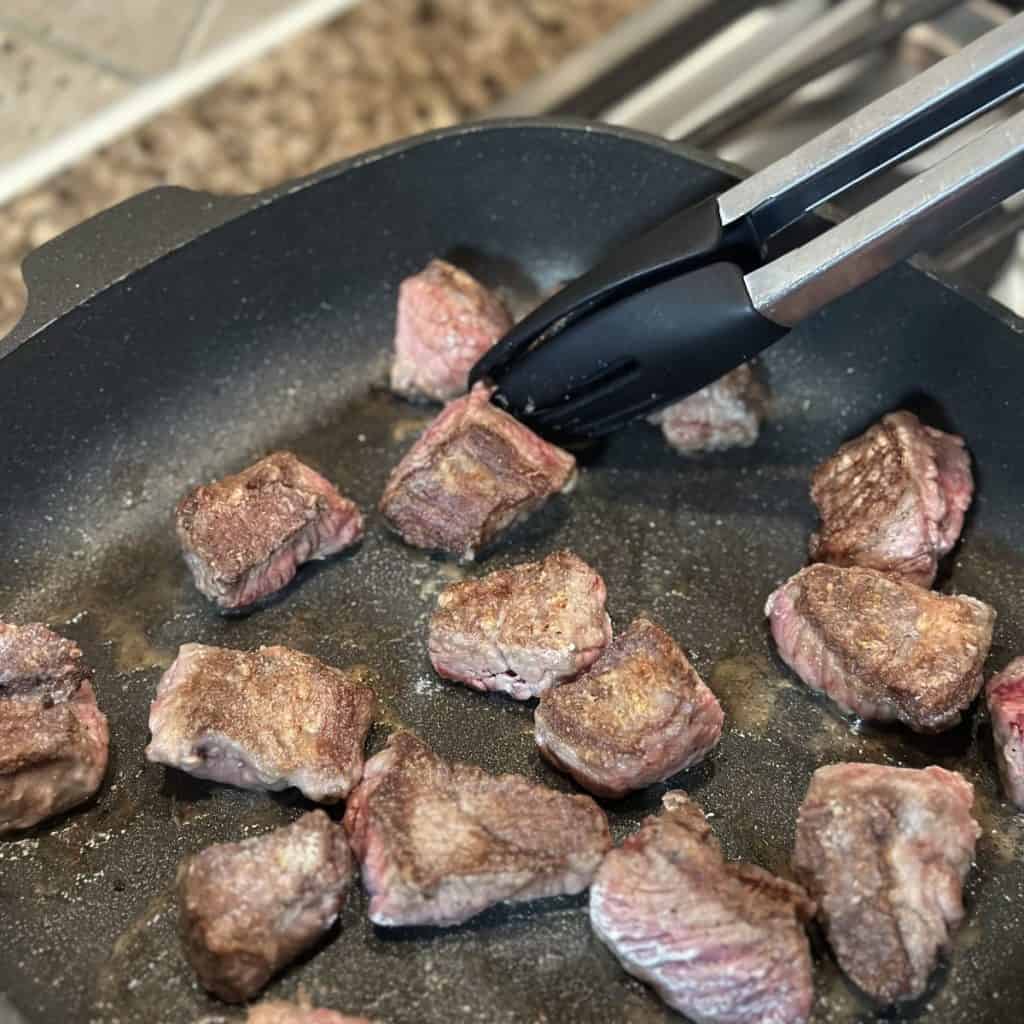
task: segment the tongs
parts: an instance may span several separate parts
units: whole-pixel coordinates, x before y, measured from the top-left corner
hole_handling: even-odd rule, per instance
[[[817,206],[1024,90],[1024,15],[1017,16],[785,157],[719,195],[686,209],[622,248],[530,313],[475,365],[469,379],[494,385],[494,401],[540,432],[564,444],[600,436],[703,387],[774,343],[800,322],[904,258],[937,242],[1024,187],[1024,111],[1008,117],[877,201],[803,244],[787,249],[780,235]]]

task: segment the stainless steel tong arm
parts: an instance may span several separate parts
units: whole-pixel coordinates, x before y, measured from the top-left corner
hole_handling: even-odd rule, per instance
[[[724,193],[680,212],[611,255],[521,320],[471,369],[471,380],[487,380],[496,387],[495,400],[533,427],[563,440],[600,436],[675,399],[698,390],[777,341],[791,326],[915,250],[936,240],[1024,186],[1024,113],[966,144],[884,198],[807,244],[766,263],[771,254],[785,247],[764,243],[825,199],[940,136],[1024,88],[1024,16],[1019,16],[780,162]]]
[[[786,156],[720,195],[717,200],[722,224],[727,226],[749,216],[762,240],[771,237],[809,211],[864,178],[871,176],[1024,89],[1024,14],[1020,14],[873,103]]]
[[[793,326],[828,303],[867,281],[895,263],[940,240],[1024,187],[1024,111],[977,137],[934,166],[806,244],[751,272],[744,280],[754,308],[779,325]]]

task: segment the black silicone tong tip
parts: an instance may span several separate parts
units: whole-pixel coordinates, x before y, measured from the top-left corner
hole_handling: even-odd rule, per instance
[[[1024,153],[1024,113],[1013,114],[833,229],[806,242],[782,236],[822,202],[1024,90],[1024,15],[1017,16],[714,199],[684,210],[634,242],[626,245],[519,323],[471,372],[471,381],[487,380],[495,386],[494,400],[537,429],[560,439],[594,437],[707,385],[840,296],[961,226],[1021,188],[1020,161]],[[768,244],[775,248],[787,241],[777,258],[766,260]]]
[[[485,381],[499,387],[496,399],[524,419],[535,409],[561,401],[577,387],[601,381],[622,353],[621,338],[608,337],[606,343],[596,342],[593,332],[567,331],[598,311],[653,284],[686,272],[711,258],[721,259],[725,252],[747,267],[757,262],[757,247],[752,238],[743,237],[743,224],[730,239],[724,238],[717,202],[714,197],[679,212],[643,236],[615,250],[612,255],[593,270],[572,282],[516,324],[476,365],[470,373],[470,382]],[[534,395],[531,410],[512,397],[523,390],[515,384],[520,362],[529,354],[532,363],[539,349],[556,345],[559,351],[552,379]]]
[[[558,343],[539,346],[500,379],[495,399],[533,429],[557,443],[570,445],[607,434],[628,422],[665,404],[690,388],[710,383],[779,339],[786,330],[763,317],[750,303],[741,268],[730,262],[719,262],[661,282],[587,313]],[[604,376],[586,373],[601,360],[601,353],[608,353]],[[637,338],[643,339],[643,347],[628,347]]]

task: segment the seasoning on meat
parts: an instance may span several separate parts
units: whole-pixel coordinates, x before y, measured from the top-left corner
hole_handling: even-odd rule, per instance
[[[324,1009],[315,1009],[308,1005],[299,1005],[281,1000],[267,1000],[249,1007],[245,1024],[371,1024],[368,1018],[347,1016],[332,1010]]]
[[[964,917],[961,888],[972,860],[979,829],[971,813],[973,790],[960,774],[934,766],[919,770],[869,764],[843,763],[820,768],[815,772],[799,813],[793,867],[818,904],[818,913],[841,968],[860,988],[882,1004],[914,999],[923,993],[940,950],[947,948],[951,933]]]
[[[469,394],[448,404],[392,472],[380,503],[380,510],[406,542],[417,547],[443,550],[468,560],[515,522],[525,519],[553,494],[569,490],[575,481],[576,467],[574,456],[548,443],[490,402],[490,389],[478,384]]]
[[[611,638],[611,623],[605,610],[606,588],[600,575],[570,551],[559,551],[541,560],[493,572],[480,579],[457,582],[443,589],[430,624],[428,642],[431,662],[439,674],[484,691],[501,691],[521,700],[536,697],[555,684],[578,674],[595,660]]]
[[[106,717],[98,708],[92,684],[93,675],[77,645],[39,624],[22,626],[0,623],[0,834],[28,828],[87,801],[98,790],[108,765],[109,735]]]
[[[395,355],[391,370],[391,390],[408,397],[446,401],[466,392],[469,369],[512,327],[512,320],[501,301],[470,274],[443,260],[433,258],[423,271],[404,280],[400,285],[394,345]]]
[[[0,698],[19,697],[38,698],[52,703],[68,700],[83,683],[92,682],[92,672],[84,662],[81,651],[75,643],[53,632],[38,622],[21,626],[0,622]]]
[[[223,609],[242,608],[277,591],[293,579],[300,564],[334,555],[358,541],[363,535],[362,515],[354,503],[341,496],[335,487],[291,453],[277,451],[239,473],[194,489],[179,503],[176,514],[178,536],[198,589]]]
[[[278,645],[247,652],[192,643],[181,646],[177,657],[161,679],[148,719],[152,738],[145,754],[148,760],[178,768],[195,776],[250,789],[280,790],[293,785],[312,801],[333,802],[345,797],[363,774],[363,745],[374,715],[376,701],[364,668],[338,669],[302,653]]]
[[[962,438],[923,425],[913,413],[902,411],[887,415],[864,434],[842,446],[834,456],[818,467],[812,478],[811,495],[821,517],[821,525],[810,541],[810,558],[839,565],[857,565],[891,573],[926,587],[933,583],[939,559],[953,548],[961,531],[974,488],[969,456]]]
[[[1006,795],[1017,808],[1024,810],[1024,657],[1017,657],[1005,669],[990,680],[986,688],[987,701],[999,769]]]
[[[720,704],[668,633],[646,619],[637,619],[614,641],[582,676],[548,691],[542,698],[534,717],[536,743],[544,757],[595,795],[614,798],[667,778],[700,762],[719,741],[724,718]]]
[[[755,369],[748,364],[743,364],[699,391],[652,414],[649,421],[660,426],[667,442],[676,450],[685,454],[752,446],[758,438],[766,397],[764,386]]]
[[[203,986],[225,1001],[240,1002],[257,993],[277,972],[315,943],[336,921],[352,879],[352,858],[342,829],[322,811],[314,811],[268,834],[241,842],[214,845],[185,860],[179,868],[177,882],[180,933],[186,954]]]
[[[548,896],[578,893],[587,887],[611,842],[606,817],[589,797],[566,795],[511,773],[493,777],[474,765],[443,761],[411,733],[392,734],[386,748],[368,761],[362,782],[348,801],[344,822],[370,896],[369,917],[376,925],[457,925],[499,902],[520,902]]]
[[[873,570],[817,564],[802,570],[769,597],[766,612],[781,657],[807,685],[826,693],[841,709],[871,721],[897,720],[920,732],[937,732],[954,726],[981,690],[983,667],[991,641],[996,611],[971,597],[940,595]]]
[[[661,816],[646,818],[640,829],[606,857],[590,890],[590,919],[597,936],[610,948],[627,972],[652,986],[668,1005],[699,1024],[800,1024],[808,1020],[813,996],[811,959],[804,923],[815,911],[802,888],[751,864],[726,862],[701,810],[680,791],[665,794]]]
[[[56,703],[40,699],[0,699],[0,834],[27,828],[85,802],[97,791],[105,773],[108,759],[109,737],[106,716],[98,709],[91,684],[84,681],[69,699]]]

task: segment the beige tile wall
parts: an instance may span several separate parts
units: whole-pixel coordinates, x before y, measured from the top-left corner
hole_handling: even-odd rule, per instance
[[[205,54],[295,4],[295,0],[0,0],[0,163],[16,158],[51,140],[142,84]]]
[[[77,120],[94,112],[125,94],[132,87],[128,81],[80,58],[37,42],[29,36],[0,30],[0,163],[13,159],[32,147],[43,143]]]
[[[52,48],[55,53],[70,53],[129,78],[145,78],[167,70],[176,64],[199,16],[208,0],[1,0],[0,19],[11,31],[19,31]],[[242,9],[252,6],[243,0],[230,5]]]
[[[253,24],[283,11],[292,5],[292,0],[217,0],[208,0],[183,53],[183,59],[191,59],[239,35]]]
[[[479,113],[579,47],[587,45],[650,0],[366,0],[342,16],[245,66],[214,89],[158,116],[112,144],[0,208],[0,339],[19,318],[25,297],[19,267],[27,252],[100,210],[145,189],[167,183],[227,193],[254,191],[402,136],[445,125]]]

